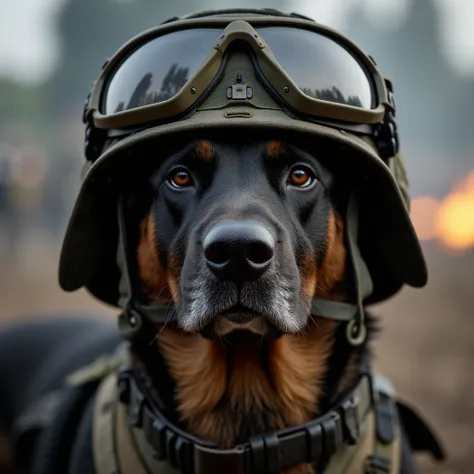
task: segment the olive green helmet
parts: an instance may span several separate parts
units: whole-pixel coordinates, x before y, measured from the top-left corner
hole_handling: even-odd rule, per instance
[[[84,286],[99,299],[113,305],[119,305],[123,282],[123,256],[116,258],[120,243],[120,228],[117,216],[117,193],[111,185],[111,177],[119,166],[135,167],[139,158],[133,151],[151,141],[165,147],[169,140],[213,132],[252,130],[254,134],[277,133],[279,137],[310,143],[316,139],[326,139],[338,145],[341,151],[334,166],[359,170],[364,182],[357,191],[357,222],[347,231],[353,250],[355,266],[364,267],[359,279],[369,280],[361,297],[366,305],[392,297],[405,283],[418,288],[426,284],[427,274],[424,258],[409,216],[408,186],[404,164],[400,156],[392,84],[378,70],[374,61],[343,35],[300,15],[268,10],[225,10],[195,14],[182,18],[174,18],[134,38],[125,45],[106,63],[87,100],[84,115],[86,126],[86,161],[82,186],[64,240],[60,264],[60,283],[63,289],[71,291]]]

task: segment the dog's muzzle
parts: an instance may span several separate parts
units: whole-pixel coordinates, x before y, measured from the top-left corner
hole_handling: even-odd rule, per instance
[[[203,240],[203,254],[207,266],[214,276],[223,282],[231,282],[237,286],[239,293],[243,284],[247,282],[254,282],[264,275],[272,265],[275,255],[276,237],[267,227],[255,220],[223,220],[209,229]],[[267,318],[254,308],[245,306],[240,301],[218,314],[206,327],[202,333],[205,337],[224,336],[236,330],[246,330],[262,336],[278,337],[282,334],[274,325],[268,322]]]

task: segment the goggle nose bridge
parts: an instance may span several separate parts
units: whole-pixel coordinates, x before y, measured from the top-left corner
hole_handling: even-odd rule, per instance
[[[223,54],[230,44],[237,40],[243,40],[249,43],[251,47],[255,47],[258,49],[262,49],[269,48],[267,44],[254,28],[247,22],[243,20],[236,20],[228,24],[215,43],[214,48],[218,50]]]

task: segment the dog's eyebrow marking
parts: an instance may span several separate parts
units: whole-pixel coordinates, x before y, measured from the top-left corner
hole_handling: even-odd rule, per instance
[[[197,158],[204,161],[208,161],[211,160],[214,156],[214,149],[212,143],[206,140],[202,140],[197,144],[196,149],[196,154]]]
[[[279,140],[272,140],[267,143],[267,156],[270,158],[279,158],[284,155],[286,151],[286,148],[285,143]]]

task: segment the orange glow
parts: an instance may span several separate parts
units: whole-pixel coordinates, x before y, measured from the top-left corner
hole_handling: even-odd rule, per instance
[[[436,220],[436,215],[440,207],[440,201],[435,198],[428,196],[413,199],[411,205],[411,217],[415,227],[419,239],[424,240],[432,240],[437,238],[437,229],[435,224]]]
[[[420,240],[437,240],[444,245],[453,250],[466,250],[474,247],[474,171],[471,171],[462,181],[455,185],[448,195],[440,201],[435,198],[428,196],[413,198],[411,214],[412,220]]]

